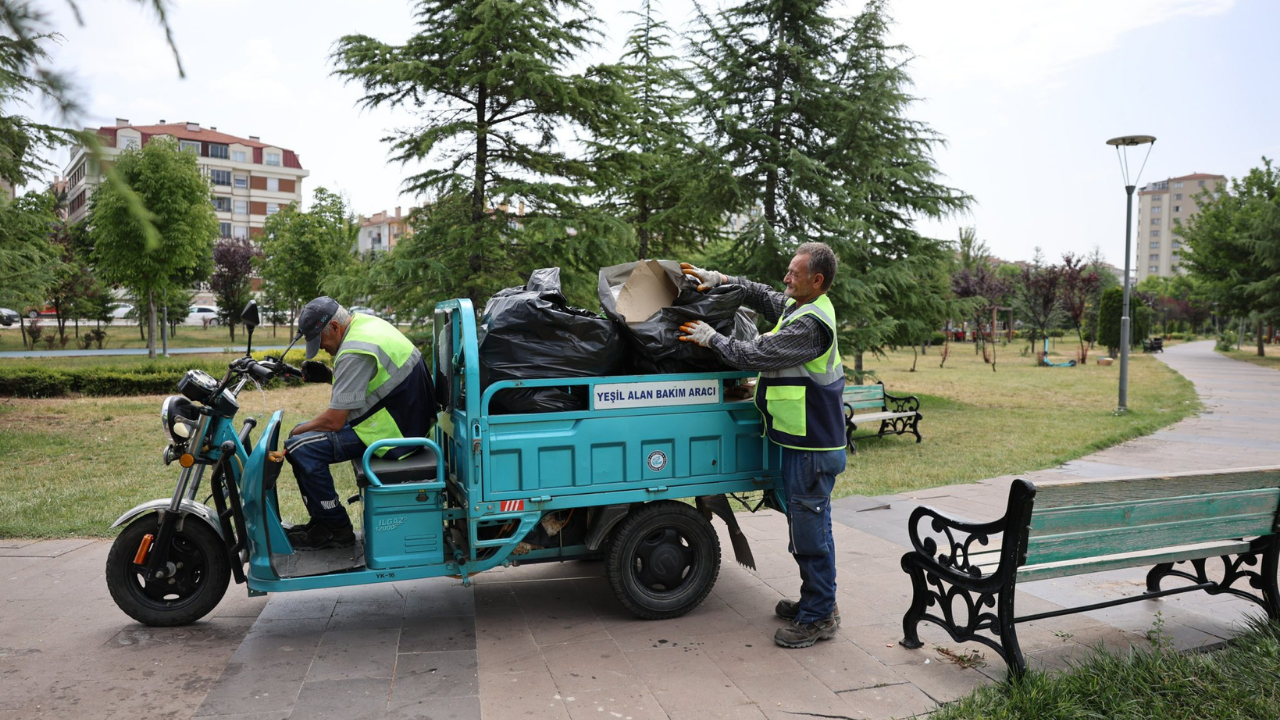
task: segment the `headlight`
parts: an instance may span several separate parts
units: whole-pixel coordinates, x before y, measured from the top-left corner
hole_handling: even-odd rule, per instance
[[[168,439],[172,443],[185,443],[190,437],[198,424],[200,415],[198,407],[188,399],[180,395],[174,395],[166,398],[162,406],[161,414],[162,426]]]

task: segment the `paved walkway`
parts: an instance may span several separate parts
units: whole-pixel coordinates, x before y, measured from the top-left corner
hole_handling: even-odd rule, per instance
[[[1011,476],[915,493],[912,497],[848,498],[834,503],[843,625],[837,638],[805,650],[782,650],[772,644],[776,599],[797,594],[798,577],[786,549],[784,518],[773,512],[741,518],[757,558],[758,572],[745,571],[726,556],[716,588],[703,606],[676,621],[646,622],[633,619],[611,597],[599,563],[579,562],[490,571],[469,588],[447,579],[247,599],[234,587],[210,621],[172,630],[147,629],[127,621],[108,599],[101,578],[106,542],[64,541],[0,544],[0,717],[256,718],[619,718],[886,718],[918,715],[1004,675],[1003,663],[985,651],[987,665],[966,670],[948,661],[937,647],[966,651],[929,623],[920,626],[926,648],[912,652],[897,645],[911,584],[897,563],[905,548],[905,518],[919,502],[982,520],[1000,515]],[[1279,465],[1280,373],[1216,356],[1207,342],[1170,347],[1162,359],[1195,383],[1206,403],[1206,412],[1158,433],[1056,468],[1021,476],[1037,482],[1229,467]],[[1143,645],[1160,609],[1166,635],[1182,649],[1217,644],[1234,632],[1235,623],[1254,607],[1240,600],[1189,594],[1020,626],[1020,639],[1033,667],[1059,667],[1095,646]],[[1029,611],[1130,593],[1142,587],[1143,570],[1020,584],[1019,609]]]

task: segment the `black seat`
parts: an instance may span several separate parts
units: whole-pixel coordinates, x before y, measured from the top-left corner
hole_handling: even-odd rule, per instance
[[[374,458],[370,460],[371,469],[382,484],[389,485],[416,482],[431,481],[437,479],[437,454],[427,449],[421,449],[409,456],[398,460]],[[359,487],[368,487],[369,483],[363,469],[361,461],[357,458],[350,461]]]

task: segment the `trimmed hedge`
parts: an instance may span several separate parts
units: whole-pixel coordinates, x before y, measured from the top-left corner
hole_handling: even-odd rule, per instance
[[[178,366],[155,366],[145,365],[137,368],[124,369],[107,367],[93,367],[70,370],[51,370],[29,367],[19,367],[11,369],[0,369],[0,396],[39,398],[59,397],[75,393],[91,396],[123,396],[175,394],[177,384],[189,368]],[[221,378],[226,370],[226,364],[193,363],[193,367],[201,368],[216,378]],[[288,354],[285,361],[297,367],[303,361],[304,351],[298,348]],[[254,352],[254,358],[261,360],[269,353]],[[322,354],[318,359],[329,363],[328,354]],[[300,384],[299,380],[290,380],[289,385]],[[267,387],[277,386],[279,381],[272,381]]]

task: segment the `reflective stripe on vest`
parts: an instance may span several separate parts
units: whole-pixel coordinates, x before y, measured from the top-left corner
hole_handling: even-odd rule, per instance
[[[804,450],[837,450],[845,447],[843,400],[844,374],[838,347],[835,312],[829,298],[824,294],[790,314],[780,318],[773,333],[806,315],[813,315],[831,331],[832,341],[825,353],[801,365],[760,373],[755,402],[764,416],[767,437],[780,446]],[[794,299],[788,299],[787,307],[794,305]]]
[[[367,355],[375,359],[377,370],[367,386],[364,404],[350,412],[350,423],[357,435],[367,446],[378,440],[405,437],[396,418],[384,407],[375,410],[380,402],[403,385],[412,375],[416,366],[422,362],[420,353],[407,338],[394,327],[382,319],[367,315],[355,314],[334,359],[335,367],[342,356],[351,353]],[[384,456],[388,450],[384,448],[374,452],[379,457]]]

